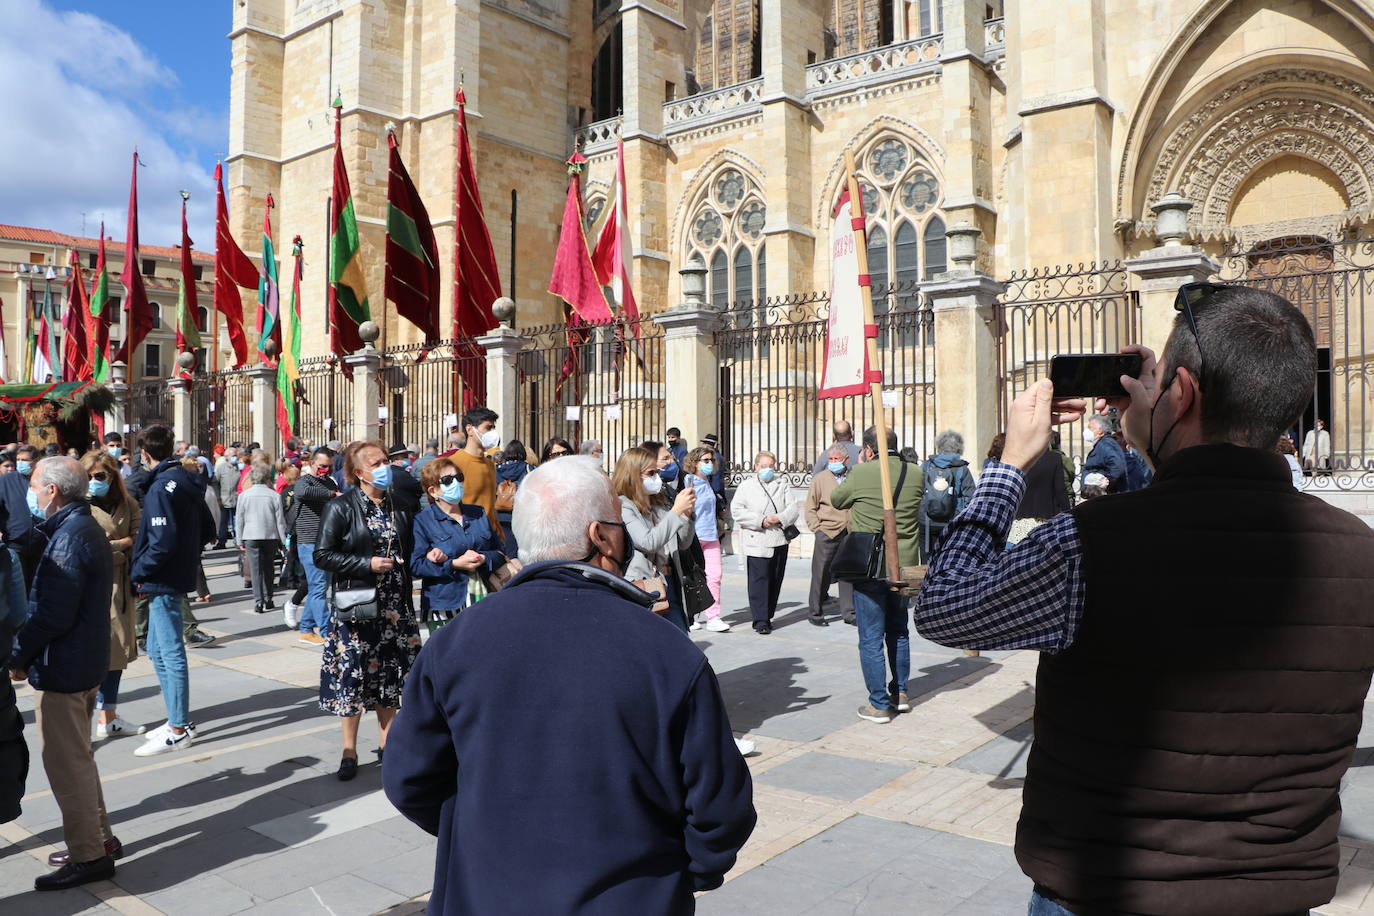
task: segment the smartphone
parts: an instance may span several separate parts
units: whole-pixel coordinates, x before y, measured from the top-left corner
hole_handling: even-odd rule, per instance
[[[1054,356],[1051,360],[1050,375],[1056,397],[1121,397],[1127,394],[1120,382],[1122,376],[1139,377],[1143,364],[1142,357],[1137,353],[1119,354],[1074,354]]]

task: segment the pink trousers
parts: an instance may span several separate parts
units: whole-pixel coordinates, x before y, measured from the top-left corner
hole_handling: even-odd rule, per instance
[[[721,547],[719,540],[699,542],[703,550],[705,565],[705,573],[709,589],[715,601],[705,612],[706,620],[718,619],[721,613],[720,596],[720,589],[722,565],[721,560],[722,556]]]

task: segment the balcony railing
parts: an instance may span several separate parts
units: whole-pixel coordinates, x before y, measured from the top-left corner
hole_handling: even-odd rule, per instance
[[[761,111],[762,77],[666,103],[663,107],[664,133],[670,135],[698,128],[709,124],[750,115]]]
[[[615,146],[619,116],[591,123],[578,128],[575,133],[575,139],[576,147],[585,155],[590,155],[610,149]]]
[[[931,35],[813,64],[806,68],[806,87],[808,100],[814,100],[864,87],[885,83],[924,72],[939,71],[943,36]]]
[[[1006,39],[1005,20],[1000,18],[987,20],[985,24],[985,40],[987,55],[990,58],[1004,56],[1006,47]]]

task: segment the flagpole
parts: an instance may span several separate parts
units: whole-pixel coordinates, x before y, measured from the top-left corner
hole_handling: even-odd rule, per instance
[[[901,580],[891,475],[888,459],[888,429],[882,402],[883,386],[879,376],[873,376],[874,380],[870,382],[870,392],[875,420],[874,425],[877,436],[883,508],[883,531],[887,569],[889,582],[895,584]],[[867,331],[876,325],[866,247],[866,226],[862,218],[854,218],[855,248],[864,318],[868,368],[872,370],[880,366],[877,336]],[[862,212],[861,197],[857,180],[853,150],[847,150],[845,154],[848,190],[852,205],[851,212]]]

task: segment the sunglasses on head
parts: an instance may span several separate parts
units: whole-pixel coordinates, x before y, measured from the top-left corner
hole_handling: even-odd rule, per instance
[[[447,474],[439,477],[439,483],[443,486],[449,486],[457,482],[463,482],[463,477],[459,474]]]
[[[1178,290],[1174,304],[1175,309],[1183,314],[1186,322],[1194,338],[1199,357],[1198,382],[1199,390],[1203,387],[1203,349],[1194,313],[1205,304],[1209,298],[1219,292],[1241,288],[1233,285],[1217,284],[1206,282],[1196,282],[1182,285]]]

